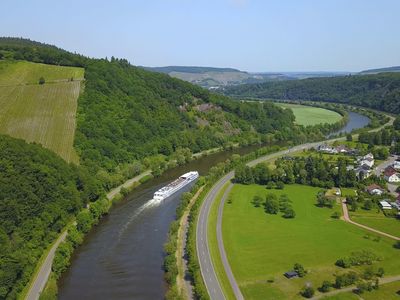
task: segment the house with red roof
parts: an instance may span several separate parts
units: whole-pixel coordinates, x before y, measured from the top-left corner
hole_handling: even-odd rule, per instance
[[[400,182],[400,178],[395,169],[391,166],[390,166],[386,168],[384,172],[384,179],[390,183]]]
[[[366,188],[366,190],[370,195],[381,195],[385,192],[384,191],[380,186],[376,184],[373,184],[369,186]]]

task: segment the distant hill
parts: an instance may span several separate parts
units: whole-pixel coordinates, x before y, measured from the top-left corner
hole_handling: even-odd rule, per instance
[[[356,75],[336,77],[312,78],[297,80],[274,82],[269,82],[258,84],[252,84],[235,86],[226,88],[224,92],[227,95],[237,97],[252,98],[278,99],[299,100],[309,100],[346,103],[363,106],[395,113],[400,113],[400,73],[381,73],[377,74]]]
[[[153,71],[164,73],[178,72],[187,73],[196,73],[217,72],[241,72],[240,70],[232,68],[223,68],[209,67],[187,66],[168,66],[164,67],[142,67],[148,70]]]
[[[211,89],[221,88],[226,86],[251,83],[258,83],[268,81],[288,80],[294,78],[278,73],[251,73],[232,68],[199,67],[193,66],[169,66],[165,67],[144,67],[146,70],[168,74],[172,77],[178,78],[203,87]]]
[[[394,66],[390,67],[382,68],[372,69],[364,70],[359,73],[359,74],[363,75],[368,74],[375,74],[389,72],[400,72],[400,66]]]

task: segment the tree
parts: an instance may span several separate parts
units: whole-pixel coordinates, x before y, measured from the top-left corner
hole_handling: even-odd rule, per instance
[[[297,271],[298,276],[300,277],[304,277],[306,274],[306,272],[304,268],[301,264],[297,263],[295,263],[293,268],[296,273]]]
[[[368,199],[366,201],[365,199],[364,205],[364,209],[367,210],[371,210],[373,206],[373,204],[372,200]]]
[[[264,208],[267,213],[272,214],[277,214],[279,211],[279,203],[276,195],[272,193],[268,193],[266,196],[266,199],[264,204]]]
[[[346,135],[346,140],[349,141],[353,141],[352,133],[351,135],[350,133]]]
[[[304,287],[301,291],[301,295],[306,298],[311,298],[313,297],[315,293],[314,289],[310,286],[308,286],[308,285]]]
[[[332,214],[332,216],[331,217],[335,219],[339,219],[340,217],[340,213],[336,211]]]
[[[263,201],[263,198],[260,196],[259,195],[255,195],[253,198],[252,203],[255,207],[260,207]]]
[[[399,249],[400,249],[400,241],[398,241],[394,244],[394,248]]]
[[[39,80],[39,84],[42,85],[45,83],[45,78],[44,77],[40,77]]]
[[[286,208],[283,215],[284,218],[295,218],[296,214],[294,210],[292,209],[294,208],[288,207],[290,208]]]
[[[400,116],[396,117],[395,122],[394,120],[393,126],[395,130],[400,130]]]
[[[278,181],[276,184],[276,188],[278,189],[282,189],[280,190],[284,189],[284,183],[282,181]]]
[[[319,289],[320,291],[324,293],[328,292],[331,288],[332,286],[331,282],[325,280],[325,282],[324,280],[320,288]]]

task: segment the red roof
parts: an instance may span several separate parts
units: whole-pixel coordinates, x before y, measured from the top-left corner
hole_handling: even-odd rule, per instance
[[[384,172],[384,175],[387,177],[389,177],[397,173],[397,171],[392,167],[390,166],[386,168]]]
[[[367,191],[370,192],[374,190],[374,189],[378,189],[382,191],[384,190],[380,187],[380,186],[376,184],[373,184],[367,187]]]

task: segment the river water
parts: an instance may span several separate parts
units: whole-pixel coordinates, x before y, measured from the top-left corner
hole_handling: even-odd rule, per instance
[[[349,120],[345,126],[341,129],[329,135],[334,135],[344,133],[350,133],[352,130],[362,128],[366,126],[370,123],[370,119],[366,116],[355,112],[350,111],[348,112],[349,118]]]
[[[166,172],[160,177],[153,179],[137,188],[122,201],[111,209],[110,213],[86,236],[85,241],[74,253],[71,266],[63,275],[59,284],[59,299],[163,299],[166,291],[162,266],[164,257],[163,246],[166,240],[169,224],[175,219],[175,210],[179,203],[180,195],[185,191],[190,190],[189,186],[158,204],[150,200],[155,191],[190,170],[198,170],[201,175],[205,175],[212,166],[227,159],[234,153],[244,154],[256,150],[258,146],[252,146],[225,152],[217,153],[195,160],[184,166],[180,166]],[[349,122],[343,130],[347,131],[366,126],[370,120],[360,114],[349,112]]]

